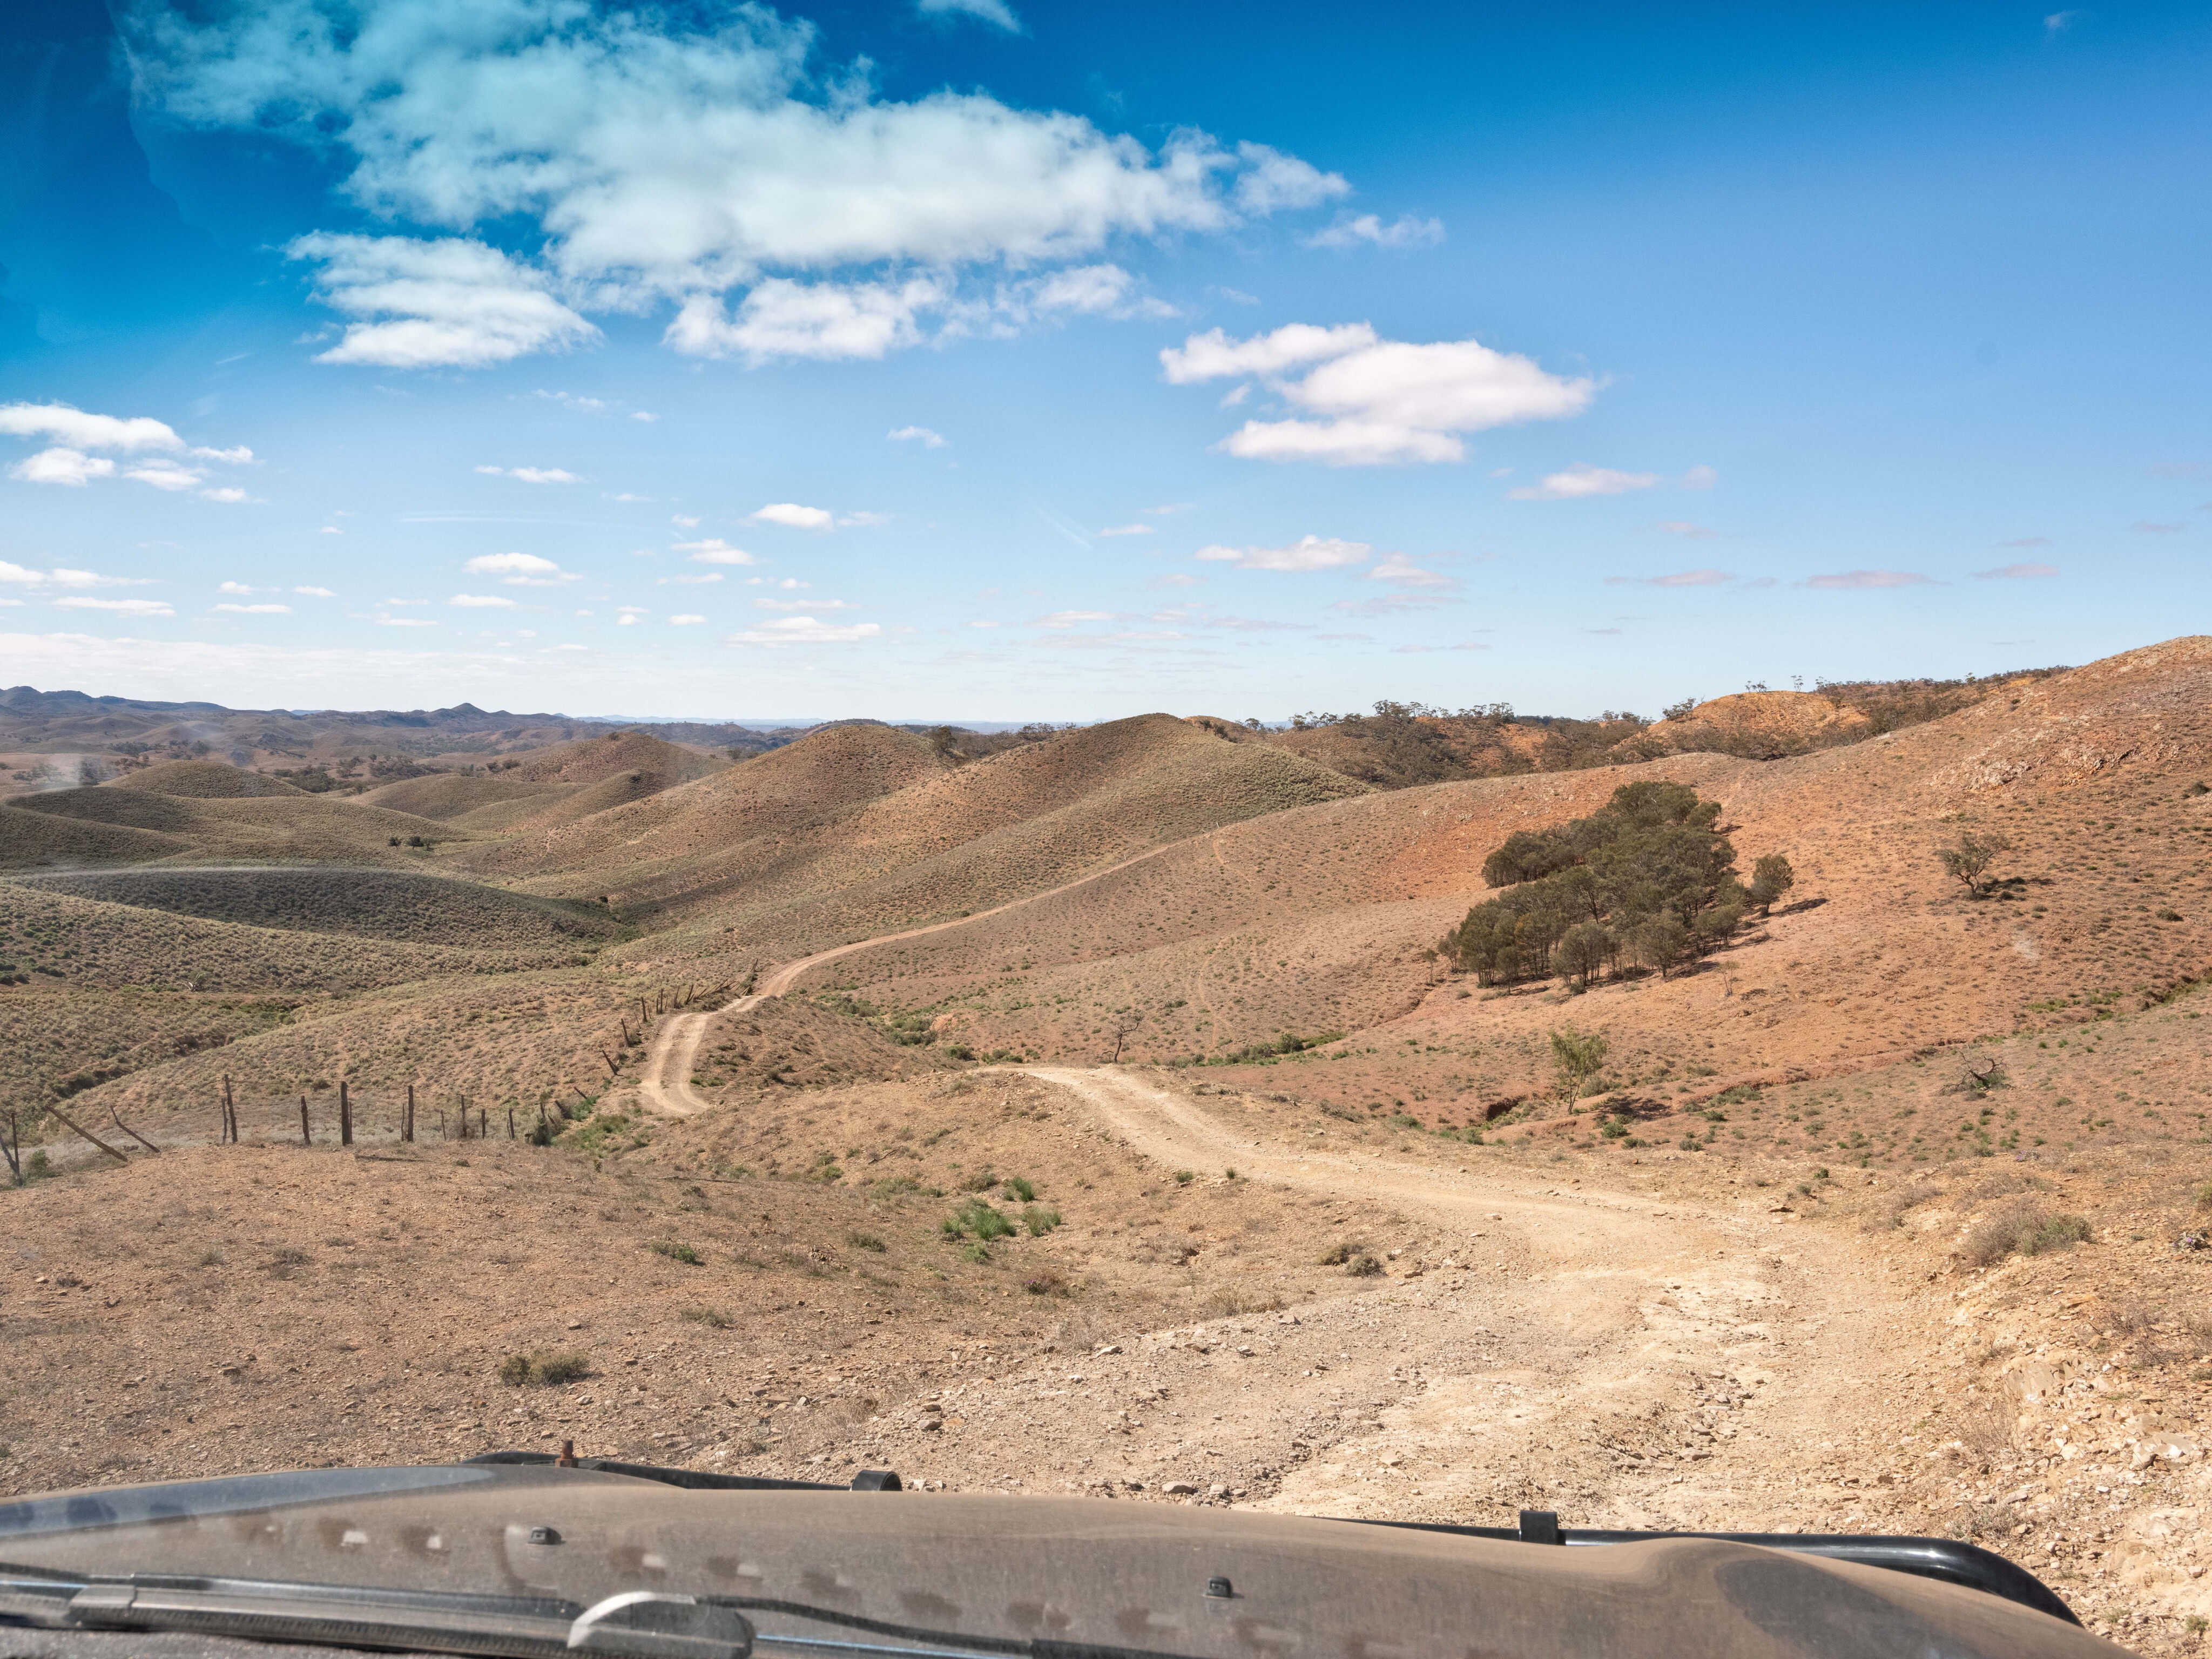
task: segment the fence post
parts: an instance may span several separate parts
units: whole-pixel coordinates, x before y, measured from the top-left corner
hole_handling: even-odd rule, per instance
[[[348,1085],[343,1079],[339,1085],[340,1122],[340,1139],[342,1146],[353,1145],[352,1123]]]
[[[222,1076],[223,1098],[224,1139],[228,1143],[235,1143],[238,1139],[238,1127],[230,1076],[227,1073]]]
[[[403,1140],[411,1143],[415,1139],[415,1125],[416,1108],[414,1086],[411,1083],[407,1085],[406,1098],[402,1137]]]
[[[312,1146],[307,1100],[303,1095],[299,1099],[301,1127],[303,1146]]]
[[[516,1129],[514,1108],[510,1105],[507,1109],[507,1121],[510,1141],[518,1139]]]
[[[479,1139],[489,1139],[489,1129],[488,1109],[479,1109]]]
[[[441,1126],[441,1140],[450,1139],[447,1129],[445,1109],[438,1109]]]

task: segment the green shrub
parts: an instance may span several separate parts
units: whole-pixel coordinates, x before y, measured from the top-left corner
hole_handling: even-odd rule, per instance
[[[983,1198],[972,1196],[940,1222],[940,1231],[947,1239],[955,1240],[971,1237],[981,1243],[1011,1236],[1015,1231],[1015,1224]]]
[[[1968,1235],[1960,1249],[1961,1257],[1972,1266],[1988,1267],[2012,1254],[2032,1256],[2066,1249],[2090,1240],[2093,1232],[2084,1217],[2049,1212],[2033,1200],[2021,1199],[1978,1223]]]
[[[1026,1202],[1035,1200],[1036,1190],[1032,1182],[1019,1176],[1012,1176],[1006,1179],[1002,1184],[1002,1194],[1007,1200]]]
[[[647,1247],[654,1253],[680,1264],[696,1266],[703,1265],[703,1258],[697,1250],[687,1243],[672,1241],[654,1241]]]
[[[887,1248],[885,1242],[879,1237],[865,1231],[853,1231],[846,1234],[848,1243],[857,1248],[878,1253],[884,1253]]]
[[[1195,1178],[1195,1172],[1188,1170],[1179,1170],[1174,1172],[1174,1179],[1180,1185],[1189,1185]]]
[[[684,1310],[680,1316],[689,1322],[699,1323],[717,1330],[730,1328],[735,1322],[731,1316],[717,1310],[702,1307]]]
[[[1043,1237],[1061,1224],[1061,1216],[1056,1209],[1033,1205],[1024,1207],[1021,1218],[1024,1225],[1030,1237]]]
[[[586,1356],[570,1352],[540,1350],[528,1355],[513,1354],[502,1361],[497,1372],[500,1382],[508,1386],[557,1386],[578,1380],[588,1375],[589,1364]]]
[[[2011,842],[2001,834],[1979,835],[1964,831],[1952,847],[1938,849],[1936,855],[1945,872],[1961,883],[1971,895],[1981,890],[1984,873],[1998,856],[2010,849]]]

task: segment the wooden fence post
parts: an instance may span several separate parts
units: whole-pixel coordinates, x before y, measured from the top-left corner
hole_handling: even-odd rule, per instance
[[[340,1122],[340,1140],[342,1146],[351,1146],[353,1142],[352,1124],[348,1084],[343,1079],[339,1085]]]
[[[230,1076],[227,1073],[222,1076],[223,1098],[224,1141],[234,1144],[238,1139],[238,1127]]]
[[[449,1138],[446,1115],[444,1109],[438,1109],[438,1114],[440,1120],[441,1141]]]
[[[416,1107],[414,1085],[410,1083],[406,1088],[406,1101],[403,1122],[402,1139],[411,1143],[415,1139],[415,1126]]]
[[[49,1105],[46,1110],[66,1127],[120,1163],[128,1164],[126,1156],[83,1128],[61,1112],[58,1108]]]
[[[514,1107],[510,1105],[507,1109],[507,1121],[510,1140],[517,1139],[517,1136]]]
[[[312,1146],[308,1107],[306,1097],[302,1096],[299,1100],[301,1135],[303,1146]]]

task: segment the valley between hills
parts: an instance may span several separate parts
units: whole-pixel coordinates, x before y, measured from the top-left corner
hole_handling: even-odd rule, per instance
[[[1637,731],[1413,714],[1273,732],[1167,714],[991,740],[857,721],[763,738],[487,717],[350,760],[312,730],[197,714],[217,743],[140,721],[120,775],[72,782],[34,757],[99,734],[22,723],[3,744],[26,791],[0,799],[0,1107],[19,1127],[25,1182],[0,1191],[0,1484],[11,1492],[307,1464],[438,1460],[518,1446],[835,1482],[885,1466],[922,1490],[1003,1490],[1487,1524],[1552,1508],[1565,1525],[1927,1533],[1974,1538],[2044,1577],[2097,1629],[2144,1653],[2195,1653],[2211,1609],[2212,1066],[2200,1022],[2212,922],[2212,638],[2189,637],[2075,668],[1988,682],[1896,717],[1897,697],[1747,693]],[[1587,819],[1636,782],[1681,785],[1710,804],[1740,864],[1784,854],[1796,884],[1709,951],[1656,970],[1487,982],[1443,952],[1507,837]],[[2003,845],[1971,883],[1938,860],[1968,836]],[[1600,1065],[1562,1072],[1559,1032],[1604,1038]]]

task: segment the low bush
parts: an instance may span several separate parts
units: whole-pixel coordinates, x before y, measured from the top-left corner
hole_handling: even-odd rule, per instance
[[[846,1236],[848,1243],[856,1248],[877,1253],[884,1253],[887,1249],[887,1244],[880,1237],[862,1231],[849,1231]]]
[[[702,1307],[684,1310],[680,1316],[689,1322],[702,1324],[714,1329],[728,1329],[736,1322],[730,1316],[717,1310]]]
[[[940,1231],[949,1241],[973,1237],[979,1243],[1012,1236],[1016,1226],[1010,1218],[981,1197],[971,1197],[940,1222]]]
[[[1988,1267],[2013,1254],[2034,1256],[2090,1241],[2093,1233],[2086,1219],[2077,1215],[2052,1212],[2033,1200],[2023,1200],[2009,1205],[1977,1224],[1961,1247],[1961,1257],[1973,1267]]]
[[[1024,1207],[1021,1216],[1022,1224],[1030,1237],[1043,1237],[1060,1224],[1062,1218],[1058,1210],[1047,1206],[1031,1205]]]
[[[654,1253],[680,1264],[696,1266],[703,1265],[703,1258],[697,1250],[687,1243],[672,1241],[654,1241],[647,1246]]]
[[[589,1364],[586,1356],[570,1352],[540,1350],[527,1355],[514,1354],[502,1361],[498,1370],[499,1381],[508,1386],[557,1386],[578,1380],[588,1375]]]

